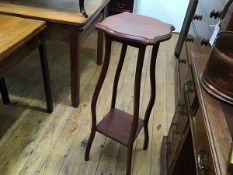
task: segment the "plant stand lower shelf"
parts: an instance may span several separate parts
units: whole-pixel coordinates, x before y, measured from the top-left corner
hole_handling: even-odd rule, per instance
[[[127,113],[116,108],[112,108],[99,123],[97,126],[96,131],[97,131],[106,136],[126,146],[128,146],[128,142],[129,140],[132,123],[133,119],[133,115]],[[144,124],[143,125],[144,121],[141,119],[139,119],[138,124],[137,130],[135,138],[136,138],[142,128],[143,128]]]

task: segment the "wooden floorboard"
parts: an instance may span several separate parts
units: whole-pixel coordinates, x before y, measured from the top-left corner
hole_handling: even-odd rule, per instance
[[[7,106],[0,102],[0,175],[111,175],[109,174],[120,175],[125,174],[126,166],[126,148],[110,139],[107,138],[100,134],[96,134],[90,154],[90,161],[84,162],[84,156],[85,142],[88,138],[90,133],[91,121],[90,103],[96,82],[102,66],[96,65],[96,47],[94,44],[96,40],[96,33],[93,33],[85,42],[82,49],[81,58],[81,100],[78,108],[71,108],[70,103],[69,56],[69,47],[50,42],[47,42],[49,64],[55,109],[51,115],[45,112],[46,106],[37,49],[29,55],[18,65],[5,76],[7,85],[12,103]],[[132,165],[132,174],[137,175],[159,175],[160,171],[159,167],[160,163],[160,145],[162,140],[162,136],[166,135],[173,115],[175,106],[174,91],[174,70],[175,58],[173,54],[178,35],[174,34],[172,39],[161,44],[158,55],[156,69],[157,89],[156,102],[151,114],[149,126],[150,140],[147,152],[143,150],[144,132],[140,133],[134,145],[134,151]],[[129,46],[118,87],[118,95],[116,106],[121,109],[131,113],[133,109],[133,90],[134,74],[138,50]],[[113,42],[111,60],[108,73],[98,100],[97,107],[97,116],[98,122],[109,111],[111,100],[112,84],[121,49],[121,44]],[[149,71],[151,47],[148,47],[146,53],[142,75],[141,92],[141,102],[140,117],[143,119],[150,95]]]

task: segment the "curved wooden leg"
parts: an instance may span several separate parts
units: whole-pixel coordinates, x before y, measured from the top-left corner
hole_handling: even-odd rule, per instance
[[[103,31],[98,30],[98,34],[97,38],[98,36],[97,41],[97,65],[101,65],[103,60],[103,55],[104,51],[103,47],[104,41],[104,35]]]
[[[114,80],[113,87],[112,100],[111,105],[111,109],[115,107],[116,98],[117,94],[117,88],[119,80],[119,79],[123,65],[127,49],[127,45],[125,44],[123,44],[121,50],[120,58],[117,68]]]
[[[85,152],[85,161],[87,161],[91,158],[89,158],[91,146],[93,142],[95,135],[95,131],[96,133],[95,128],[94,126],[94,129],[91,130],[91,132],[88,142]]]
[[[155,101],[156,93],[156,87],[155,74],[156,60],[159,47],[159,43],[157,43],[153,46],[151,58],[150,71],[150,77],[151,91],[151,95],[147,109],[145,113],[144,126],[144,135],[145,133],[144,144],[143,148],[145,151],[148,147],[149,140],[148,125],[149,119],[151,112],[152,109]]]
[[[127,164],[126,171],[126,175],[130,175],[131,174],[131,170],[132,158],[133,145],[132,143],[129,147],[128,145],[127,152]]]
[[[101,89],[106,76],[109,65],[110,56],[111,52],[111,45],[112,41],[110,37],[111,36],[106,35],[105,51],[106,49],[105,57],[103,65],[98,81],[96,85],[92,99],[91,107],[92,117],[92,127],[90,136],[85,153],[85,160],[88,161],[89,159],[89,155],[92,143],[94,139],[96,130],[96,104],[98,99],[99,93]]]
[[[5,105],[11,104],[10,103],[10,101],[7,89],[4,78],[2,78],[4,77],[0,78],[0,91],[2,96],[3,102]]]

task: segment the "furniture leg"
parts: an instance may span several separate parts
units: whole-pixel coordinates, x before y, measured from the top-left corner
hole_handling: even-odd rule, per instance
[[[103,47],[104,43],[103,45],[104,39],[104,33],[102,31],[98,30],[98,34],[97,49],[97,64],[100,65],[102,64],[103,58],[103,52],[104,54],[103,50],[104,51]]]
[[[44,87],[46,98],[47,108],[47,112],[52,113],[53,111],[53,103],[51,90],[50,77],[49,73],[48,66],[47,54],[46,47],[44,39],[41,39],[41,43],[39,47],[40,60],[41,64],[42,74],[44,83]]]
[[[139,51],[137,61],[136,71],[134,85],[134,101],[133,118],[132,125],[130,133],[129,142],[130,143],[134,141],[138,125],[139,114],[140,102],[140,93],[141,81],[141,77],[143,65],[145,52],[146,46],[142,45],[139,49]]]
[[[125,44],[123,44],[121,50],[120,58],[118,64],[114,80],[113,87],[112,100],[111,105],[111,109],[115,107],[116,98],[117,94],[117,88],[120,76],[124,61],[127,49],[127,45]]]
[[[159,47],[159,43],[157,43],[153,46],[151,58],[150,71],[150,78],[151,92],[151,96],[145,113],[144,126],[144,136],[145,134],[144,143],[143,149],[147,151],[149,140],[148,125],[149,119],[151,112],[152,109],[155,101],[156,93],[156,87],[155,74],[156,60],[158,52]]]
[[[79,95],[80,91],[80,37],[78,31],[75,30],[75,28],[71,31],[70,40],[70,65],[71,83],[71,96],[72,106],[74,107],[78,107],[80,94]]]
[[[0,78],[0,91],[2,96],[3,102],[5,105],[11,104],[10,103],[9,97],[8,93],[4,78],[2,78],[4,77]]]
[[[133,143],[129,145],[127,149],[127,162],[126,167],[127,165],[126,170],[126,175],[130,175],[131,174],[131,170],[132,158],[133,144]]]
[[[110,56],[111,52],[111,45],[112,41],[110,37],[108,36],[106,36],[105,49],[106,51],[105,56],[104,63],[102,67],[100,75],[96,86],[94,92],[92,99],[91,105],[92,119],[92,127],[90,137],[88,141],[87,147],[85,153],[85,160],[88,161],[89,159],[89,154],[93,140],[95,135],[96,129],[96,104],[98,99],[99,93],[101,89],[106,76],[109,65]]]
[[[128,147],[127,152],[127,164],[126,175],[130,175],[131,173],[131,167],[132,155],[133,145],[135,138],[136,133],[138,125],[139,114],[140,100],[140,95],[141,77],[142,71],[144,59],[145,51],[146,47],[145,46],[141,46],[139,49],[138,57],[137,62],[136,72],[135,76],[134,89],[134,103],[133,120],[131,129],[130,134]]]
[[[89,161],[90,159],[89,154],[90,156],[90,151],[93,141],[95,137],[96,129],[95,131],[96,126],[96,122],[94,126],[92,126],[91,132],[87,145],[85,152],[85,161]]]

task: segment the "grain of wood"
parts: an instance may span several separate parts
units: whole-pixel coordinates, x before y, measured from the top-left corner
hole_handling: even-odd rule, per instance
[[[36,20],[33,20],[15,17],[10,16],[0,15],[0,19],[1,23],[0,28],[1,33],[0,52],[0,61],[1,61],[5,58],[12,53],[24,43],[25,43],[30,40],[33,36],[35,36],[46,27],[45,22]]]

